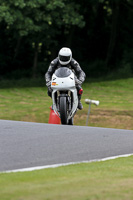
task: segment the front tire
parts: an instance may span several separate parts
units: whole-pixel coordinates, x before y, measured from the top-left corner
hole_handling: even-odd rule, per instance
[[[72,118],[68,120],[68,125],[73,125],[73,118]]]
[[[61,124],[62,124],[66,125],[67,123],[67,101],[66,97],[60,97],[60,112]]]

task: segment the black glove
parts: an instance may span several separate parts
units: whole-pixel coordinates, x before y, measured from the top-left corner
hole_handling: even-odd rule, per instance
[[[49,82],[46,82],[46,86],[48,87],[48,92],[51,93],[52,91],[51,85],[51,81],[47,81]]]
[[[81,85],[82,83],[79,79],[78,80],[76,76],[75,81],[75,82],[77,85]]]
[[[50,87],[49,85],[48,90],[51,94],[52,90],[51,85]]]
[[[46,84],[47,87],[51,86],[51,81],[48,81]]]

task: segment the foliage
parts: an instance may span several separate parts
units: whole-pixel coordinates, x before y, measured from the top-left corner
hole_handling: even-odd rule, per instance
[[[82,17],[78,13],[73,10],[74,3],[69,3],[68,4],[66,0],[56,0],[52,1],[42,0],[33,1],[29,0],[28,1],[20,0],[13,0],[15,1],[10,0],[7,2],[3,0],[1,0],[0,13],[0,22],[4,21],[6,23],[8,32],[11,28],[14,32],[15,31],[21,36],[25,36],[32,33],[32,32],[36,33],[41,32],[45,31],[50,28],[50,26],[54,23],[61,26],[62,24],[69,25],[77,25],[81,27],[85,24],[82,21]],[[79,10],[79,6],[77,5],[76,4],[75,10]]]
[[[71,47],[75,58],[81,65],[88,76],[90,74],[96,77],[116,71],[119,71],[123,62],[125,66],[130,66],[131,76],[133,72],[133,61],[132,57],[133,47],[133,36],[132,38],[133,30],[132,20],[133,18],[133,2],[130,0],[94,0],[85,0],[81,2],[80,0],[26,0],[7,0],[9,1],[0,0],[0,60],[0,78],[18,78],[43,76],[46,71],[51,60],[57,56],[59,49],[63,46]],[[98,67],[100,62],[102,65],[102,69]]]

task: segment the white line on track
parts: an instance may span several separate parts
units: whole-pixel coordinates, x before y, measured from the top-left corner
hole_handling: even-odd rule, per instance
[[[57,164],[49,165],[41,166],[26,168],[11,170],[9,170],[1,172],[1,173],[5,173],[18,172],[24,172],[38,170],[50,168],[56,168],[58,167],[71,165],[85,163],[97,162],[111,160],[118,158],[127,157],[132,156],[133,154],[123,154],[125,155],[121,155],[109,157],[100,159],[96,159],[88,161],[74,162],[65,163]]]

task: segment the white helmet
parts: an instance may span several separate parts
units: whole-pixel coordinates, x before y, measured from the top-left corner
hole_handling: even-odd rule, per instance
[[[65,47],[63,47],[59,52],[58,56],[60,64],[62,65],[66,65],[71,61],[72,57],[72,53],[70,49]]]

